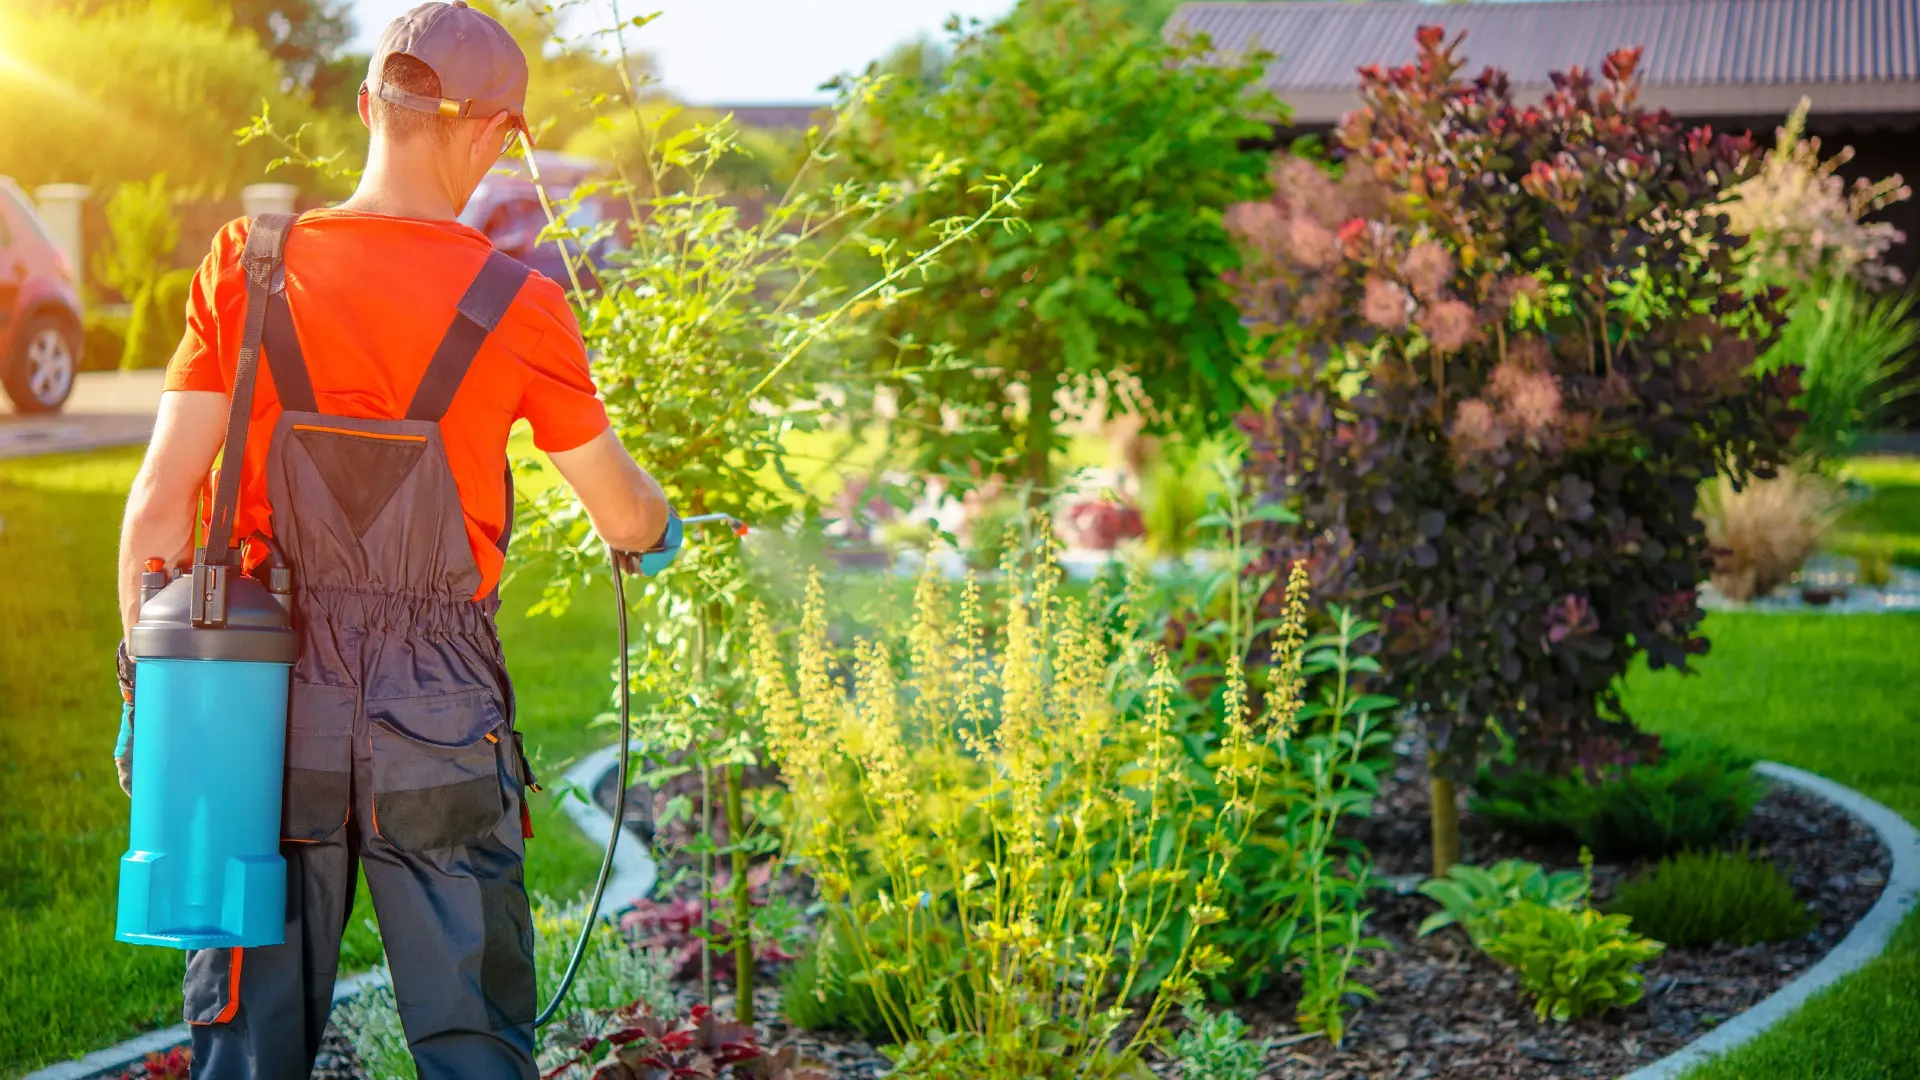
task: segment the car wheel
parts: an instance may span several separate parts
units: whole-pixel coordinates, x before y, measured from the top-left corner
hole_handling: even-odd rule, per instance
[[[0,378],[15,409],[22,414],[56,412],[63,406],[72,390],[78,365],[79,345],[76,333],[60,320],[49,316],[39,316],[28,321],[17,336]]]

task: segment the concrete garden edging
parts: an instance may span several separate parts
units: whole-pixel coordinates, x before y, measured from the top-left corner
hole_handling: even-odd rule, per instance
[[[22,1080],[91,1080],[116,1075],[143,1061],[148,1053],[164,1052],[191,1041],[190,1026],[184,1024],[144,1034],[125,1042],[27,1074]],[[581,760],[565,774],[566,781],[582,790],[588,797],[564,799],[560,807],[593,844],[604,846],[614,823],[611,816],[592,802],[590,793],[618,764],[618,747],[607,747]],[[646,846],[631,830],[624,831],[601,909],[603,918],[647,896],[657,880],[658,870]],[[381,972],[365,972],[337,980],[332,1000],[336,1006],[384,979]]]
[[[1892,864],[1887,883],[1878,901],[1839,944],[1797,978],[1762,1001],[1666,1057],[1625,1075],[1619,1080],[1676,1080],[1688,1071],[1745,1044],[1803,1008],[1812,997],[1882,954],[1897,927],[1911,912],[1920,893],[1920,831],[1894,811],[1852,789],[1812,773],[1777,763],[1761,762],[1755,771],[1832,803],[1871,827],[1888,850]]]

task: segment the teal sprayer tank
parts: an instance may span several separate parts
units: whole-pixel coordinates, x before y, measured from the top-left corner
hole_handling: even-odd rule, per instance
[[[119,941],[186,949],[263,946],[284,941],[286,871],[279,849],[288,685],[297,645],[290,617],[290,572],[281,567],[259,569],[262,580],[197,560],[191,573],[168,572],[149,562],[139,620],[128,635],[129,652],[135,663],[133,768],[129,851],[121,859],[116,936]]]

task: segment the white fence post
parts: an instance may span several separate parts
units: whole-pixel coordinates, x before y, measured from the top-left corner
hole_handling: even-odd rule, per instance
[[[293,213],[298,190],[295,185],[282,183],[257,183],[242,188],[240,194],[244,214],[250,218],[269,213]]]

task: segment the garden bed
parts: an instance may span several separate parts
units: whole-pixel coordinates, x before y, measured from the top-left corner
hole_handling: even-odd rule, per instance
[[[1646,966],[1647,996],[1634,1007],[1566,1024],[1539,1022],[1508,971],[1473,948],[1456,929],[1420,938],[1416,928],[1435,906],[1412,891],[1431,858],[1426,831],[1427,781],[1416,746],[1403,739],[1374,815],[1352,831],[1371,848],[1383,885],[1377,892],[1368,929],[1391,946],[1372,955],[1361,981],[1379,994],[1377,1001],[1356,1004],[1342,1047],[1296,1033],[1293,990],[1285,985],[1235,1009],[1258,1036],[1274,1040],[1265,1075],[1280,1080],[1358,1080],[1363,1077],[1551,1080],[1619,1077],[1667,1055],[1773,994],[1829,952],[1876,902],[1888,879],[1891,858],[1872,829],[1829,802],[1784,784],[1772,785],[1734,840],[1782,866],[1819,921],[1811,933],[1781,944],[1674,948]],[[856,1036],[794,1029],[780,1016],[776,969],[764,965],[756,999],[767,1046],[791,1046],[841,1079],[868,1080],[886,1075],[888,1063],[873,1044]],[[1517,855],[1558,869],[1578,865],[1577,850],[1509,838],[1469,811],[1462,813],[1463,859],[1482,864]],[[314,1075],[322,1080],[368,1080],[348,1044],[331,1030]],[[1596,863],[1593,896],[1603,906],[1634,865]],[[697,999],[697,986],[682,980],[675,996],[689,1008]],[[716,1005],[723,1014],[733,1013],[732,992],[722,983]],[[1178,1064],[1162,1060],[1152,1066],[1159,1076],[1179,1077]],[[611,784],[595,794],[610,803]]]
[[[1872,830],[1838,807],[1783,784],[1770,789],[1736,839],[1782,866],[1819,921],[1805,937],[1774,945],[1673,948],[1645,967],[1647,996],[1632,1008],[1564,1024],[1538,1022],[1516,988],[1513,973],[1488,959],[1454,930],[1419,938],[1417,927],[1435,905],[1400,888],[1380,893],[1369,928],[1393,947],[1377,954],[1363,980],[1380,998],[1355,1010],[1349,1035],[1339,1050],[1317,1039],[1278,1049],[1269,1060],[1279,1080],[1331,1080],[1336,1077],[1531,1078],[1618,1077],[1672,1052],[1764,999],[1824,956],[1874,904],[1888,880],[1891,857]],[[1425,772],[1410,753],[1383,786],[1381,805],[1360,830],[1383,874],[1408,889],[1430,863]],[[1463,811],[1463,859],[1479,864],[1517,855],[1559,868],[1578,866],[1578,851],[1512,842]],[[1284,1041],[1293,1031],[1290,996],[1276,992],[1237,1011],[1260,1033]],[[1595,864],[1593,894],[1602,907],[1631,866]]]
[[[1872,829],[1831,803],[1783,784],[1772,785],[1733,841],[1780,864],[1819,921],[1806,936],[1774,945],[1674,948],[1646,966],[1647,996],[1632,1008],[1565,1024],[1538,1021],[1510,971],[1475,950],[1456,929],[1420,938],[1416,927],[1436,906],[1412,891],[1430,863],[1425,770],[1412,742],[1403,741],[1374,813],[1353,831],[1370,848],[1385,884],[1377,894],[1368,930],[1389,943],[1360,977],[1380,998],[1355,1008],[1348,1035],[1338,1050],[1320,1038],[1298,1039],[1292,989],[1284,986],[1236,1009],[1258,1036],[1274,1039],[1268,1075],[1280,1080],[1335,1080],[1339,1078],[1613,1078],[1665,1056],[1772,994],[1827,954],[1874,904],[1889,878],[1890,856]],[[778,1014],[779,997],[771,971],[763,973],[757,1004],[769,1046],[792,1045],[848,1080],[882,1077],[888,1065],[875,1047],[853,1035],[792,1030]],[[1479,864],[1519,856],[1556,869],[1578,867],[1578,849],[1514,840],[1463,810],[1463,859]],[[1596,863],[1593,896],[1602,906],[1636,865]],[[1176,1078],[1177,1065],[1159,1061],[1155,1072]]]

